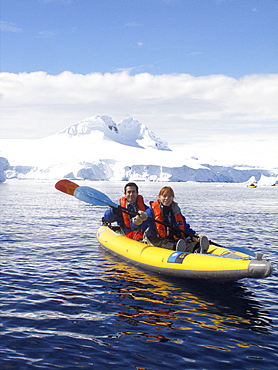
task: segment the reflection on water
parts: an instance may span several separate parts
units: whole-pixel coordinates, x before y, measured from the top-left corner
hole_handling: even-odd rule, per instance
[[[154,275],[120,261],[115,257],[103,252],[107,261],[111,263],[111,268],[106,271],[105,279],[109,284],[115,297],[110,303],[115,306],[119,320],[123,320],[135,326],[141,323],[158,327],[164,327],[183,330],[196,330],[196,326],[213,330],[226,332],[238,328],[243,328],[254,331],[267,333],[272,324],[269,314],[257,300],[253,293],[246,288],[243,283],[236,282],[224,284],[204,282],[199,282],[192,280],[180,280],[169,277]]]

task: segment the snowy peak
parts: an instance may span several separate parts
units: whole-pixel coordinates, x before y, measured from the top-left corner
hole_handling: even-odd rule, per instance
[[[95,133],[95,131],[99,131],[104,133],[108,130],[117,132],[117,129],[116,124],[110,117],[106,116],[100,116],[96,115],[98,116],[93,116],[85,119],[77,123],[70,126],[59,132],[57,133],[60,134],[64,134],[64,133],[70,136],[74,136],[89,135]]]
[[[117,124],[108,115],[97,115],[85,119],[76,124],[72,125],[61,131],[57,134],[65,134],[71,136],[96,135],[102,134],[103,139],[110,140],[129,146],[143,148],[152,148],[160,150],[170,150],[167,143],[159,138],[143,124],[133,118],[129,117]]]

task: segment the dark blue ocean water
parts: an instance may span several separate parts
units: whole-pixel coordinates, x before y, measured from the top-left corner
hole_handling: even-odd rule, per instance
[[[255,280],[244,279],[239,282],[220,284],[198,281],[180,280],[146,272],[118,260],[100,249],[95,234],[105,209],[83,203],[71,196],[58,192],[54,187],[54,182],[17,180],[0,184],[1,216],[0,244],[1,248],[0,275],[0,334],[0,369],[7,369],[173,369],[277,369],[278,332],[277,271],[278,243],[278,187],[260,187],[253,189],[240,185],[195,184],[171,183],[176,193],[176,197],[192,228],[207,235],[214,241],[227,246],[242,245],[256,251],[262,251],[274,267],[273,275],[265,279]],[[94,187],[106,193],[115,202],[121,196],[124,183],[93,182],[86,181],[80,184]],[[155,183],[138,183],[146,201],[153,200],[163,184]]]

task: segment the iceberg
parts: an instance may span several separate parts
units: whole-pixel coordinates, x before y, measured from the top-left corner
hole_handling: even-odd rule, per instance
[[[2,157],[0,157],[0,182],[5,182],[6,178],[6,173],[4,172],[8,170],[10,166],[8,160],[6,158]]]

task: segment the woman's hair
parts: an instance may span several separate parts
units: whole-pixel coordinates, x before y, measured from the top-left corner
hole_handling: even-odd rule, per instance
[[[166,186],[162,188],[159,192],[158,197],[160,197],[160,196],[165,194],[166,193],[170,194],[174,199],[175,197],[175,196],[174,192],[172,188],[168,186]]]
[[[167,193],[173,197],[174,199],[175,197],[175,196],[174,192],[172,188],[168,186],[163,187],[160,191],[159,190],[158,198],[162,195],[167,194]],[[179,204],[173,200],[172,203],[173,204]]]

